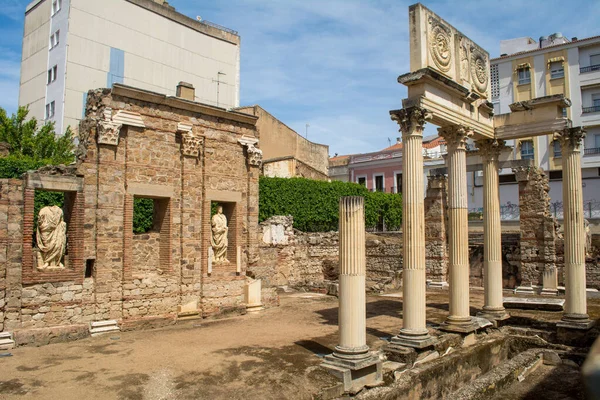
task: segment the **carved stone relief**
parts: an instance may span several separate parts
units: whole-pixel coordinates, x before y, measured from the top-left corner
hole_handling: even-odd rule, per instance
[[[489,78],[487,57],[479,49],[475,47],[471,47],[470,68],[471,77],[471,81],[479,93],[486,94],[488,87]]]
[[[262,163],[263,155],[262,150],[255,147],[258,142],[258,139],[252,137],[244,136],[237,141],[246,148],[247,152],[247,160],[249,165],[253,166],[260,167]]]
[[[66,224],[63,220],[63,213],[62,209],[56,206],[48,206],[42,208],[38,215],[37,238],[37,246],[39,250],[38,262],[37,269],[42,270],[60,269],[64,268],[62,261],[65,252],[67,239],[66,238],[66,232],[67,228]]]
[[[451,30],[435,18],[430,16],[429,19],[430,28],[429,39],[430,50],[431,56],[436,66],[443,72],[447,72],[451,69],[452,55],[452,45],[451,47],[452,35]]]
[[[118,145],[119,141],[119,136],[122,125],[121,123],[114,122],[112,116],[112,108],[106,107],[103,112],[102,119],[98,121],[97,130],[97,140],[99,144]]]

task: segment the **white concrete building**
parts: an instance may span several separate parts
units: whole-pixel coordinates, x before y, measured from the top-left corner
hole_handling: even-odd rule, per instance
[[[568,41],[560,33],[542,37],[537,42],[529,37],[502,41],[500,45],[502,56],[491,60],[491,93],[495,115],[510,113],[509,105],[516,102],[562,93],[572,101],[572,106],[564,111],[572,121],[574,126],[583,126],[587,132],[582,153],[583,199],[590,207],[596,200],[600,200],[600,36],[581,39],[574,38]],[[552,202],[558,206],[562,200],[562,169],[560,145],[550,135],[509,141],[508,145],[513,147],[512,159],[532,158],[535,165],[540,167],[549,174]],[[501,205],[518,204],[518,187],[514,175],[510,169],[503,169],[500,176],[500,189]],[[481,209],[483,202],[483,180],[481,172],[469,173],[468,181],[469,191],[469,209]],[[561,217],[563,212],[559,210],[556,216]]]
[[[240,38],[235,31],[204,21],[200,17],[193,19],[177,12],[163,0],[34,0],[26,7],[23,41],[19,102],[19,106],[29,106],[30,115],[42,121],[48,120],[56,122],[56,133],[62,133],[69,126],[76,129],[83,113],[87,91],[120,83],[175,96],[176,86],[181,80],[195,86],[195,101],[226,108],[239,107],[240,69]]]

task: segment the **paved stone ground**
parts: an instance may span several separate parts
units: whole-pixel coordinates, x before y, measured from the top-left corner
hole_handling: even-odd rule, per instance
[[[318,367],[324,354],[329,353],[337,343],[337,298],[319,295],[296,293],[282,296],[281,307],[267,310],[257,314],[210,321],[190,321],[164,329],[128,332],[39,347],[24,347],[11,350],[12,357],[0,357],[0,399],[200,399],[310,399],[320,388],[332,386],[337,382]],[[369,296],[367,310],[368,342],[374,349],[386,344],[381,338],[392,336],[401,326],[401,299],[399,295]],[[428,322],[441,323],[447,314],[448,292],[428,292]],[[533,311],[512,312],[526,319],[553,321],[560,318],[560,313]],[[589,313],[595,318],[600,318],[600,299],[590,299]],[[482,291],[473,291],[471,297],[473,313],[482,305]]]

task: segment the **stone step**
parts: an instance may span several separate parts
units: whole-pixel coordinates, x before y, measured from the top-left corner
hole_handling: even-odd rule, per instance
[[[563,311],[564,307],[565,299],[555,298],[539,298],[529,297],[525,298],[517,297],[504,297],[503,302],[505,308],[528,309],[534,309],[550,311]]]
[[[15,347],[15,342],[14,342],[12,333],[8,332],[1,332],[0,335],[0,350],[6,350],[11,349]]]
[[[105,326],[110,326],[117,325],[118,327],[118,324],[116,320],[107,320],[103,321],[99,321],[91,322],[90,324],[91,328],[97,328]]]
[[[106,321],[98,321],[90,323],[90,332],[91,336],[97,336],[103,334],[115,332],[119,332],[120,330],[116,320],[108,320]]]

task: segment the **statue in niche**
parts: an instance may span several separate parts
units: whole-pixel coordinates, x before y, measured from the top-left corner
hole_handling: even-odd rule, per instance
[[[56,206],[46,206],[41,209],[38,215],[37,234],[37,245],[39,249],[38,264],[37,268],[41,270],[52,269],[59,269],[64,268],[62,261],[65,252],[67,239],[66,238],[66,224],[63,220],[63,212],[61,208]]]
[[[216,214],[211,219],[212,232],[211,239],[211,244],[213,251],[213,261],[216,263],[228,262],[227,257],[226,259],[228,244],[228,232],[227,219],[223,212],[223,206],[218,205]]]

